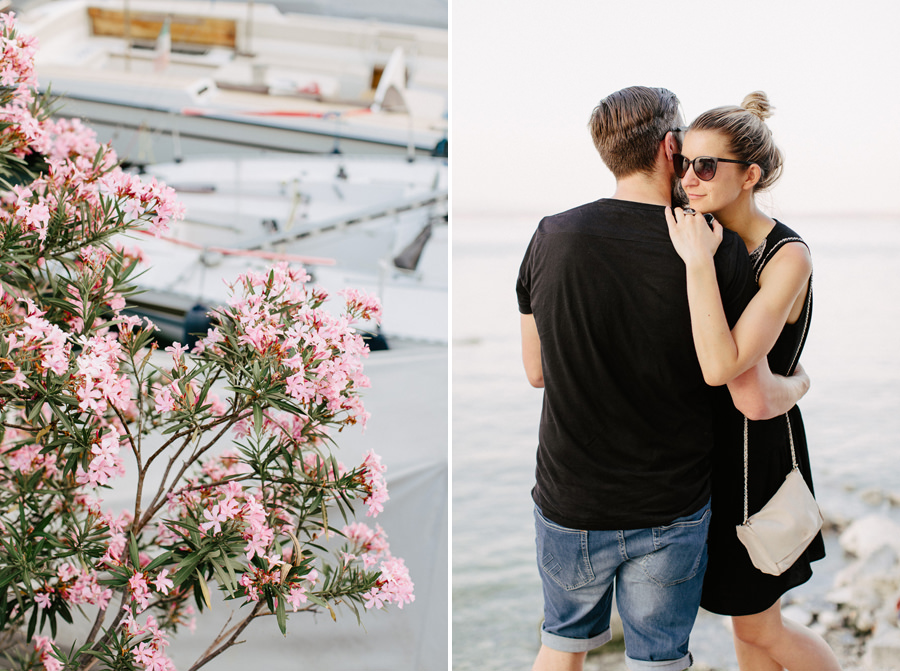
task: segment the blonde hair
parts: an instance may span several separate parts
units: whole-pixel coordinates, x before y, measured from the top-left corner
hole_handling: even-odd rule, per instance
[[[653,170],[660,142],[673,127],[679,108],[679,102],[675,94],[666,89],[635,86],[618,91],[601,100],[593,111],[588,125],[595,145],[603,161],[617,179],[639,172],[649,173]]]
[[[765,93],[761,91],[754,91],[745,97],[740,107],[726,106],[713,109],[701,114],[691,124],[688,130],[710,130],[720,132],[728,138],[729,148],[738,160],[745,161],[756,164],[761,169],[761,176],[753,191],[763,191],[771,187],[781,175],[783,167],[783,155],[774,142],[771,131],[765,122],[772,114],[773,109]]]

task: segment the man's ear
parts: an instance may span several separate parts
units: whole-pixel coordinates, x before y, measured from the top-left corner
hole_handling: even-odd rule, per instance
[[[680,148],[673,132],[672,131],[668,131],[665,137],[666,156],[667,160],[671,162],[674,154],[680,152]]]

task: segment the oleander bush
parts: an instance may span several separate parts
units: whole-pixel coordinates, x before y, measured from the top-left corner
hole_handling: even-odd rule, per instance
[[[159,235],[184,214],[171,188],[120,170],[114,152],[77,120],[53,120],[48,99],[37,94],[33,63],[35,41],[17,31],[13,16],[0,17],[0,406],[0,640],[8,669],[175,669],[165,652],[171,637],[193,627],[193,619],[212,607],[212,589],[240,605],[237,619],[190,668],[198,669],[234,644],[252,620],[268,616],[285,633],[290,613],[347,609],[353,613],[411,602],[413,585],[402,559],[392,557],[384,530],[356,521],[357,510],[376,517],[388,497],[380,458],[370,451],[361,465],[346,468],[334,457],[335,437],[345,426],[366,423],[361,391],[369,385],[361,367],[368,350],[353,323],[379,318],[378,301],[349,289],[340,296],[340,314],[328,310],[328,296],[307,284],[306,272],[283,264],[235,279],[228,304],[211,311],[212,327],[189,349],[178,342],[160,351],[151,322],[127,311],[141,264],[140,251],[126,243],[143,235]],[[125,509],[113,509],[103,499],[114,493],[131,501]]]

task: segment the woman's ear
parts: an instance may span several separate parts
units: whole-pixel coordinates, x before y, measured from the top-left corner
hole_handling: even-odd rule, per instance
[[[745,179],[741,189],[752,191],[761,178],[761,168],[755,163],[749,166],[745,175]]]

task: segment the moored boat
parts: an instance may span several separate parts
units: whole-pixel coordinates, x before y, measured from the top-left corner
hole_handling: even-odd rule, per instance
[[[383,327],[367,326],[389,339],[396,337],[442,343],[448,340],[448,173],[446,160],[425,157],[410,161],[391,157],[322,155],[297,157],[187,159],[183,162],[148,166],[146,172],[176,189],[187,213],[185,220],[175,225],[167,236],[139,240],[149,267],[139,280],[144,291],[137,307],[156,321],[170,339],[180,339],[194,327],[198,304],[208,308],[227,300],[227,283],[240,273],[282,260],[301,264],[317,283],[333,295],[349,286],[379,297],[384,307]]]
[[[61,0],[31,8],[19,18],[22,29],[36,36],[41,44],[35,63],[41,85],[64,97],[64,115],[84,118],[104,142],[112,139],[122,159],[137,163],[153,163],[208,153],[315,152],[433,154],[447,136],[448,38],[444,29],[374,21],[280,12],[275,6],[251,2],[210,2],[196,0]]]

